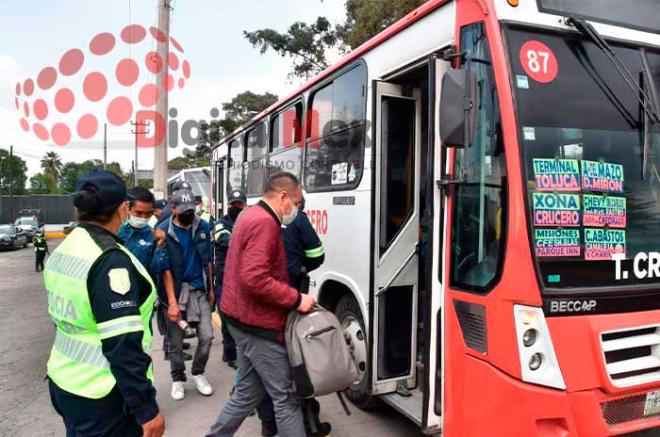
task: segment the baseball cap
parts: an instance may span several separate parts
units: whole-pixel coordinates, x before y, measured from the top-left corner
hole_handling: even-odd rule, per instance
[[[173,193],[171,201],[171,205],[174,206],[177,213],[182,213],[191,210],[195,210],[194,196],[193,192],[187,189],[179,189]]]
[[[181,189],[191,190],[191,185],[187,182],[184,180],[177,180],[172,186],[172,191],[175,192]]]
[[[76,192],[85,191],[98,198],[101,204],[111,206],[118,206],[127,199],[127,189],[123,180],[113,173],[103,170],[95,169],[79,178],[75,186]]]
[[[234,190],[229,193],[228,200],[228,204],[239,201],[243,203],[247,203],[246,197],[245,193],[241,190]]]

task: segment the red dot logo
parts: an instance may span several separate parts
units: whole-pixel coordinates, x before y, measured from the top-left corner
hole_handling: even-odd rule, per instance
[[[60,146],[64,146],[75,140],[90,140],[99,134],[99,126],[106,122],[114,126],[124,126],[139,112],[152,111],[162,94],[184,88],[191,75],[190,62],[185,58],[183,46],[173,36],[169,37],[170,51],[165,59],[151,47],[167,42],[168,38],[160,29],[133,24],[125,27],[117,33],[104,32],[96,34],[86,43],[66,51],[50,65],[45,66],[34,75],[16,83],[14,103],[19,116],[18,122],[22,130],[32,134],[42,141],[51,141]],[[165,70],[166,74],[162,88],[153,83],[144,83]],[[112,69],[107,72],[108,60],[113,58]],[[125,57],[130,46],[133,56]],[[135,96],[137,101],[131,101],[127,95]]]

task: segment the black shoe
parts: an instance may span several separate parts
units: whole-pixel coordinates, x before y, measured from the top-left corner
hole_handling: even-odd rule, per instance
[[[183,350],[187,350],[191,348],[191,344],[187,342],[183,342],[182,347]]]
[[[272,437],[276,435],[277,435],[277,428],[275,423],[263,423],[262,421],[261,436],[266,437]]]
[[[331,424],[327,422],[322,422],[316,427],[318,428],[316,433],[310,433],[309,432],[308,437],[323,437],[328,436],[331,432],[331,428],[332,430]]]

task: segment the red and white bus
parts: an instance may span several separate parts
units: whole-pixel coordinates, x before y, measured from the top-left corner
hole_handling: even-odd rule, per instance
[[[326,262],[312,277],[312,291],[322,305],[336,312],[355,345],[360,378],[347,394],[357,406],[369,407],[379,398],[419,424],[424,432],[460,436],[613,436],[660,425],[660,255],[653,252],[660,248],[660,131],[658,127],[660,76],[660,2],[652,0],[510,0],[430,0],[232,134],[213,151],[217,216],[222,213],[225,192],[242,186],[255,201],[261,193],[266,175],[274,168],[289,170],[302,178],[308,213],[325,246]]]

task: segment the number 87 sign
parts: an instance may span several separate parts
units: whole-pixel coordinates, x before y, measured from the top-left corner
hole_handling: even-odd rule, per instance
[[[519,58],[523,68],[528,76],[534,80],[541,83],[548,83],[554,80],[558,73],[558,65],[556,57],[550,48],[545,44],[539,41],[531,40],[523,44],[519,53]]]

